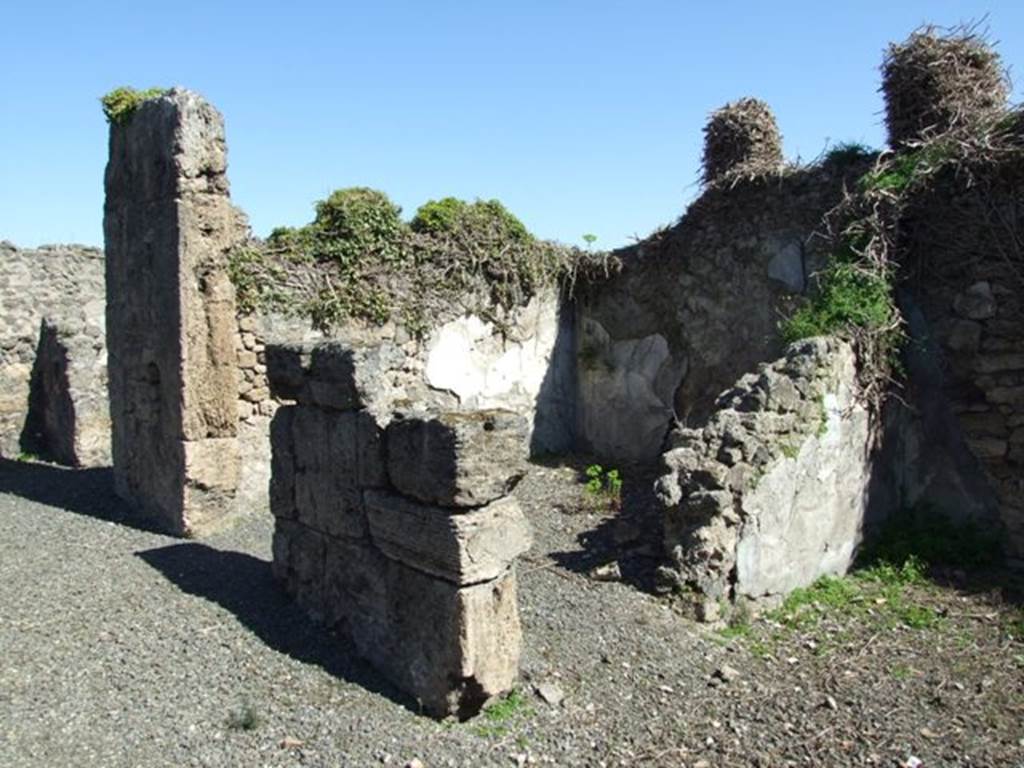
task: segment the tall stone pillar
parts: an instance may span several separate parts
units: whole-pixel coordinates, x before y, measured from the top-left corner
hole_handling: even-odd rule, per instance
[[[140,515],[167,532],[186,536],[210,527],[231,508],[238,481],[236,321],[234,292],[226,271],[226,252],[245,235],[244,217],[230,203],[222,116],[196,93],[175,89],[143,103],[123,123],[111,125],[108,162],[105,179],[106,317],[114,474],[118,494],[136,506]]]

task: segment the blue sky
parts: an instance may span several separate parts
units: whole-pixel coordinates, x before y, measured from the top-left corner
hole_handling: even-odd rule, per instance
[[[702,127],[710,110],[746,94],[766,99],[777,113],[788,157],[814,158],[831,142],[854,140],[877,146],[883,142],[877,69],[884,47],[927,20],[944,25],[988,15],[988,24],[1010,69],[1024,65],[1024,3],[1007,1],[865,0],[858,2],[548,2],[252,2],[11,3],[0,17],[0,45],[5,61],[0,80],[0,237],[26,247],[56,241],[102,245],[102,181],[108,132],[96,99],[114,86],[184,85],[205,95],[226,115],[232,197],[248,212],[255,234],[310,220],[313,202],[339,187],[362,185],[383,189],[410,215],[426,200],[444,196],[499,198],[537,234],[578,244],[583,233],[595,233],[600,247],[615,247],[676,219],[697,192]]]

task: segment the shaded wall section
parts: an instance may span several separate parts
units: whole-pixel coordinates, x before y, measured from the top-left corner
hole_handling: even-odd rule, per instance
[[[660,455],[666,434],[675,419],[685,426],[698,426],[709,418],[716,397],[742,374],[782,354],[779,320],[801,300],[823,262],[822,241],[813,235],[820,230],[823,215],[838,202],[844,181],[858,170],[827,165],[747,178],[707,189],[677,224],[620,253],[624,268],[619,274],[579,291],[577,324],[578,392],[576,430],[580,447],[612,460],[650,460]]]
[[[0,242],[0,456],[14,458],[26,452],[74,465],[101,466],[110,462],[104,331],[103,253],[97,249],[71,245],[44,246],[37,249],[20,249],[8,242]],[[46,402],[56,403],[62,397],[70,400],[73,419],[62,422],[74,430],[64,435],[55,413],[46,413]],[[64,373],[54,374],[53,365],[61,365],[61,355],[66,360]],[[40,385],[48,388],[50,399],[41,398]],[[48,361],[36,360],[41,349],[49,355]],[[65,392],[57,398],[59,382],[64,381]],[[54,440],[63,444],[58,448],[47,445]]]

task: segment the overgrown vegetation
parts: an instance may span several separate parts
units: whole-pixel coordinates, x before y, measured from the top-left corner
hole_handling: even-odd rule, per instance
[[[415,335],[423,335],[436,321],[469,311],[505,327],[507,317],[543,289],[559,285],[571,290],[579,272],[610,270],[609,256],[536,239],[521,222],[496,200],[468,202],[449,197],[423,204],[409,223],[402,222],[400,209],[381,192],[361,187],[338,190],[317,205],[314,221],[304,227],[275,229],[264,243],[250,243],[232,253],[229,266],[242,311],[265,309],[310,317],[316,326],[325,329],[351,319],[380,324],[394,319]]]
[[[1016,113],[1005,114],[1004,74],[995,55],[973,29],[955,28],[942,37],[933,27],[915,32],[906,43],[891,48],[883,68],[889,131],[895,150],[881,153],[872,166],[846,193],[840,204],[826,217],[822,234],[833,253],[826,267],[816,277],[815,291],[809,302],[783,321],[780,329],[787,342],[824,333],[849,339],[857,349],[864,398],[877,408],[898,378],[901,352],[905,342],[904,323],[895,301],[895,285],[909,258],[903,234],[910,212],[918,202],[941,190],[955,195],[974,188],[992,163],[1023,154]],[[842,144],[826,157],[826,161],[847,161],[863,155],[867,148]]]
[[[859,142],[841,142],[825,153],[821,161],[822,165],[841,169],[845,169],[866,161],[877,153],[871,147]]]
[[[122,86],[114,89],[100,98],[103,112],[109,123],[120,125],[125,123],[131,117],[141,104],[147,100],[163,95],[167,89],[155,87],[140,91],[127,86]]]

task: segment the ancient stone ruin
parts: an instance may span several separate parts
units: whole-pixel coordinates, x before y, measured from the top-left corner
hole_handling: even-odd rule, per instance
[[[273,463],[271,510],[275,516],[274,569],[291,594],[313,614],[342,629],[361,653],[419,702],[423,710],[437,716],[474,714],[488,699],[511,688],[517,676],[520,641],[513,562],[530,546],[530,529],[509,489],[525,470],[527,432],[524,418],[507,411],[421,412],[374,414],[372,393],[382,385],[379,351],[326,342],[271,348],[269,376],[274,395],[297,403],[277,410],[271,428]]]
[[[3,308],[3,335],[0,339],[0,456],[11,459],[24,455],[34,455],[72,466],[102,466],[110,464],[110,425],[107,399],[103,272],[103,253],[96,249],[50,246],[33,251],[20,250],[6,242],[0,242],[0,302]]]
[[[334,629],[430,715],[468,717],[516,682],[520,646],[514,562],[530,548],[530,527],[515,499],[515,485],[538,455],[581,453],[615,466],[659,466],[656,493],[663,548],[656,584],[707,622],[761,610],[825,574],[842,574],[853,565],[863,542],[886,518],[911,509],[973,523],[1002,537],[1009,565],[1024,565],[1024,327],[1021,302],[1024,148],[1021,114],[1006,108],[997,56],[979,56],[974,38],[943,40],[926,30],[888,53],[884,71],[892,152],[842,146],[810,166],[785,165],[776,121],[765,103],[745,98],[712,114],[705,136],[705,189],[675,225],[612,254],[593,254],[538,241],[495,201],[431,201],[407,224],[383,194],[364,189],[343,190],[318,204],[314,223],[254,240],[229,198],[223,120],[199,95],[178,88],[146,99],[111,127],[105,215],[105,290],[98,280],[104,257],[92,250],[0,248],[6,333],[0,357],[2,456],[32,453],[77,466],[112,462],[118,491],[146,522],[178,535],[201,535],[235,516],[269,509],[274,518],[273,572],[309,615]],[[371,208],[373,227],[356,226]]]
[[[111,127],[105,210],[107,317],[113,461],[118,492],[162,528],[175,533],[191,533],[216,522],[232,505],[239,478],[237,398],[236,319],[233,288],[226,272],[227,252],[244,234],[244,221],[228,198],[222,116],[195,94],[177,90],[143,103],[129,122]]]

